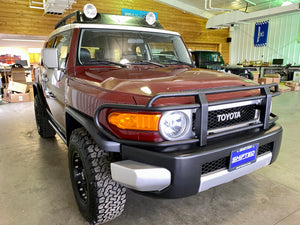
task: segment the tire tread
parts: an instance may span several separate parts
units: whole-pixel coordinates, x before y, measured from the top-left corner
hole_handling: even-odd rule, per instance
[[[56,132],[52,127],[49,122],[49,116],[46,110],[44,105],[41,102],[38,96],[39,95],[35,95],[34,100],[34,107],[35,113],[36,123],[38,130],[39,135],[44,138],[51,138],[55,136]]]
[[[113,155],[101,149],[93,140],[88,133],[83,127],[78,129],[74,130],[71,136],[70,142],[76,143],[78,146],[82,146],[81,148],[87,168],[87,171],[92,179],[91,181],[92,185],[91,186],[96,195],[95,204],[96,206],[94,210],[89,211],[88,215],[86,215],[81,212],[86,219],[92,224],[101,224],[109,221],[121,215],[124,210],[125,205],[126,201],[126,188],[122,186],[111,178],[110,164],[114,159]]]

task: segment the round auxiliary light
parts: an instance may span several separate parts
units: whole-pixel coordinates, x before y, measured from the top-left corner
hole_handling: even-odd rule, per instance
[[[85,5],[83,9],[84,13],[87,18],[91,19],[95,18],[97,14],[97,10],[95,6],[93,4],[89,3]]]
[[[153,12],[149,12],[149,14],[148,12],[145,19],[146,21],[149,25],[153,25],[156,21],[156,17],[154,13]]]
[[[188,128],[190,124],[189,117],[184,112],[178,111],[172,111],[165,113],[161,118],[159,128],[161,134],[165,139],[170,140],[177,140],[184,136],[187,132]]]

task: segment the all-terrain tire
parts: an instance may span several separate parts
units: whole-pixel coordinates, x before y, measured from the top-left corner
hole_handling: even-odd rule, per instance
[[[49,122],[49,116],[44,105],[41,102],[38,96],[39,95],[35,95],[34,100],[34,107],[36,122],[38,132],[41,137],[46,138],[50,138],[54,137],[56,133],[54,129],[52,127]]]
[[[124,210],[126,199],[126,188],[122,186],[111,178],[110,164],[113,160],[111,153],[106,152],[97,145],[84,128],[78,128],[72,132],[70,139],[68,155],[70,176],[75,197],[78,207],[84,218],[92,224],[101,224],[109,221],[121,215]]]

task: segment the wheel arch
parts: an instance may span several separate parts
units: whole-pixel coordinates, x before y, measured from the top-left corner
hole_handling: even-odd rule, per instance
[[[85,115],[70,107],[66,107],[66,137],[67,145],[69,145],[70,138],[73,131],[74,130],[81,127],[85,128],[86,130],[89,134],[94,140],[97,144],[99,146],[104,150],[108,152],[120,152],[120,143],[115,142],[111,141],[102,134],[101,133],[94,123],[93,118],[90,117]]]
[[[38,82],[33,82],[33,86],[32,84],[33,88],[34,96],[38,96],[39,100],[43,103],[43,105],[47,107],[48,111],[49,109],[48,104],[47,104],[43,90],[41,84],[37,83]]]

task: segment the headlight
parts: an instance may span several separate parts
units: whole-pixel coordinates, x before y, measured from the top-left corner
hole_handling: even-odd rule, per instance
[[[172,111],[164,113],[160,120],[159,129],[160,132],[163,137],[168,140],[176,140],[185,138],[190,133],[191,127],[191,112],[188,110],[185,110],[181,111]]]

